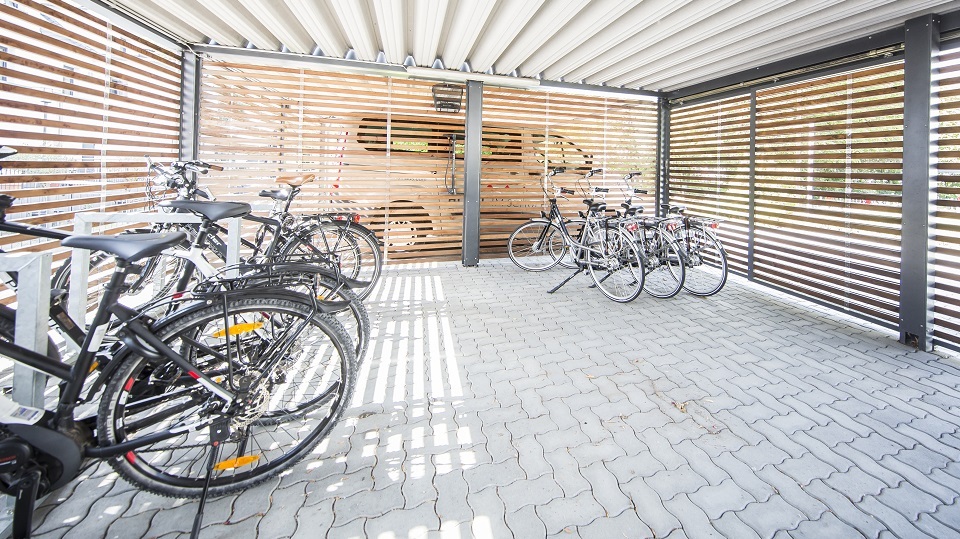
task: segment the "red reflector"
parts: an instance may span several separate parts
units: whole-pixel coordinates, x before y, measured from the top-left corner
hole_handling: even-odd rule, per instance
[[[673,231],[677,229],[677,223],[667,223],[666,225],[666,229],[669,231]]]
[[[198,380],[200,379],[200,375],[197,373],[193,371],[188,371],[188,375],[193,378],[193,379]]]
[[[716,223],[710,223],[710,228],[715,229],[719,228],[719,223],[714,222]]]
[[[124,386],[124,391],[129,392],[132,388],[134,384],[134,380],[131,376],[127,381]]]
[[[361,218],[359,214],[354,214],[352,219],[354,223],[360,223]]]
[[[626,229],[631,232],[633,232],[637,230],[638,229],[638,225],[634,223],[629,223],[631,224],[626,225]]]
[[[136,459],[136,457],[133,451],[128,451],[125,455],[126,460],[132,464],[134,464]]]
[[[184,292],[180,292],[173,294],[172,299],[180,299],[186,293]]]

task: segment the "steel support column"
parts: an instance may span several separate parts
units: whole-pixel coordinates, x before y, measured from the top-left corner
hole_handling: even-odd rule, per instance
[[[900,311],[899,326],[901,342],[914,345],[923,350],[930,350],[932,346],[934,314],[934,283],[931,245],[934,205],[936,197],[936,160],[934,151],[935,131],[931,120],[936,112],[933,87],[933,60],[939,52],[939,19],[931,14],[906,21],[905,27],[903,167],[900,285]]]
[[[190,160],[197,159],[199,142],[198,133],[198,128],[200,104],[200,89],[201,61],[200,56],[189,50],[184,50],[182,54],[181,101],[179,151],[179,159],[184,160]]]
[[[466,107],[463,179],[463,201],[462,262],[464,266],[476,266],[479,262],[480,212],[480,187],[482,120],[482,99],[483,83],[479,81],[468,81],[466,92],[467,103]]]
[[[750,140],[749,163],[748,192],[747,237],[747,256],[746,261],[747,269],[747,277],[750,281],[754,279],[754,260],[755,252],[754,248],[755,238],[755,199],[756,143],[756,116],[757,102],[756,91],[751,91],[750,120]]]
[[[657,175],[655,187],[655,202],[654,215],[666,215],[666,211],[661,213],[660,205],[669,203],[669,166],[670,144],[670,125],[671,111],[669,101],[662,97],[659,101],[658,112],[658,133],[660,142],[657,146]]]

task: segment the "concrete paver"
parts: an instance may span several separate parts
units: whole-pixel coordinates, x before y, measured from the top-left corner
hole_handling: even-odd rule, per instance
[[[465,268],[454,262],[388,265],[381,285],[367,301],[374,334],[351,407],[329,437],[309,457],[281,477],[232,497],[210,501],[202,537],[572,537],[947,537],[960,535],[960,362],[946,354],[917,352],[899,344],[891,333],[732,277],[721,294],[707,299],[682,294],[668,301],[644,296],[624,306],[606,300],[579,276],[551,296],[545,292],[567,272],[525,273],[506,260],[483,260],[478,268]],[[186,537],[196,506],[194,501],[168,499],[137,491],[102,464],[49,498],[37,512],[35,537]]]

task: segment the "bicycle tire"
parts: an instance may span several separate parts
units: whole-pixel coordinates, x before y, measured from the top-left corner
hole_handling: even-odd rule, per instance
[[[685,266],[681,261],[680,246],[675,239],[659,229],[651,229],[642,244],[644,268],[644,291],[655,298],[666,299],[676,296],[682,289],[685,278]]]
[[[579,219],[570,219],[565,222],[568,232],[573,239],[582,238],[582,230],[586,223],[586,220],[577,218]],[[560,260],[559,265],[564,268],[573,269],[580,267],[580,266],[574,258],[573,249],[567,248],[560,253],[559,252]],[[559,256],[556,254],[551,252],[555,256]]]
[[[353,290],[361,299],[365,299],[372,291],[381,274],[383,261],[379,243],[374,233],[357,225],[335,222],[313,224],[296,232],[281,249],[281,258],[315,255],[315,251],[303,245],[306,241],[316,249],[326,254],[335,255],[341,273],[348,278],[368,283],[362,288],[357,288]]]
[[[217,496],[239,491],[258,484],[293,466],[310,452],[329,433],[349,403],[355,383],[355,357],[342,326],[332,317],[314,312],[308,296],[271,297],[265,294],[226,299],[227,303],[180,311],[157,325],[153,332],[207,375],[234,384],[259,377],[263,380],[247,393],[247,405],[229,416],[232,434],[221,446],[221,452],[208,494]],[[208,390],[185,377],[181,369],[167,359],[153,360],[134,353],[127,355],[115,371],[102,396],[97,419],[97,432],[101,447],[171,429],[187,418],[201,417],[203,403],[212,396]],[[123,478],[151,492],[172,497],[198,497],[203,489],[210,444],[206,427],[151,444],[108,461]],[[221,341],[227,334],[239,343],[233,347],[233,371],[227,371]],[[290,340],[270,357],[262,357],[277,336]],[[231,321],[229,332],[223,325],[225,307]],[[271,372],[258,372],[257,367],[264,368],[275,360]]]
[[[710,233],[700,227],[693,227],[688,230],[683,237],[681,244],[684,258],[686,276],[683,288],[692,294],[705,297],[718,293],[725,285],[728,275],[728,263],[725,251],[717,239]]]
[[[600,234],[599,241],[586,252],[586,259],[590,275],[597,287],[607,298],[620,303],[630,302],[640,295],[644,286],[644,273],[641,260],[636,243],[632,237],[617,229],[607,229],[606,232],[598,231],[593,234]],[[599,248],[603,255],[599,255],[592,250]]]
[[[519,226],[510,236],[508,240],[508,255],[512,262],[522,269],[536,272],[548,270],[559,264],[564,255],[557,256],[557,253],[567,249],[565,241],[560,230],[552,223],[545,221],[530,221]],[[558,241],[562,243],[561,247],[555,246]]]

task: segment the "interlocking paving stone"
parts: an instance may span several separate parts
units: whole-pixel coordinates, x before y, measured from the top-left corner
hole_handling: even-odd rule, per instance
[[[667,302],[644,296],[629,306],[608,302],[580,276],[552,296],[544,292],[566,272],[525,273],[505,260],[483,260],[477,269],[450,263],[388,264],[381,288],[368,299],[375,339],[358,379],[357,394],[342,420],[310,456],[277,480],[209,504],[203,537],[398,537],[422,535],[433,537],[710,537],[956,537],[960,521],[960,362],[942,355],[916,352],[895,343],[898,336],[731,277],[726,289],[710,299],[681,294]],[[37,514],[36,537],[184,537],[197,504],[145,494],[119,480],[107,466],[99,466],[44,502]]]

